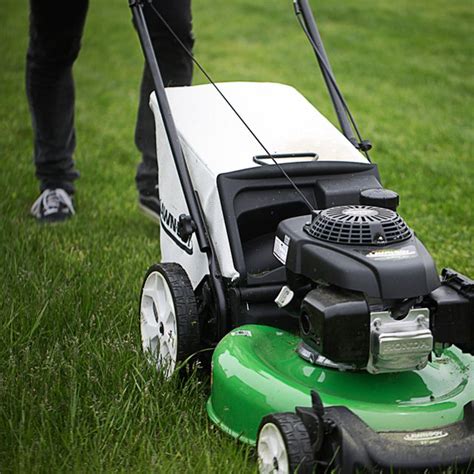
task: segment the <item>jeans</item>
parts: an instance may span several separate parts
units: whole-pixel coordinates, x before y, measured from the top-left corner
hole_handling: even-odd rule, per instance
[[[30,20],[29,43],[26,62],[26,88],[32,121],[34,137],[34,159],[36,175],[40,182],[40,190],[59,187],[72,194],[75,190],[74,182],[79,176],[73,158],[76,143],[74,121],[74,108],[75,96],[72,69],[81,47],[81,41],[88,8],[88,0],[30,0]],[[139,193],[150,194],[156,192],[158,170],[157,165],[153,114],[148,105],[150,92],[154,89],[150,72],[145,63],[142,76],[134,142],[143,157],[136,174],[136,182]],[[150,34],[165,85],[172,86],[190,85],[192,80],[192,61],[186,54],[150,9],[145,6],[145,14]],[[154,4],[188,48],[192,50],[194,42],[192,31],[191,0],[156,0]]]

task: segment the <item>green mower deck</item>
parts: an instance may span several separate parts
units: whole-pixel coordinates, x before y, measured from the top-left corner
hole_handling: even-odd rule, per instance
[[[221,429],[245,442],[255,445],[258,427],[263,417],[270,413],[294,411],[296,406],[311,406],[310,390],[317,391],[326,407],[342,405],[350,409],[375,431],[406,431],[431,429],[457,422],[463,418],[463,407],[474,398],[474,358],[453,347],[446,349],[440,357],[434,357],[427,367],[419,371],[373,375],[363,371],[354,372],[350,371],[343,372],[314,365],[302,359],[296,351],[300,338],[285,331],[266,326],[246,325],[232,331],[220,341],[213,355],[212,390],[207,406],[208,415]]]

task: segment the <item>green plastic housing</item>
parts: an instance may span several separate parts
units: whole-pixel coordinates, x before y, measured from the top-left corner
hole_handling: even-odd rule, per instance
[[[296,406],[311,406],[310,391],[317,390],[325,406],[343,405],[349,408],[375,431],[407,431],[436,428],[456,422],[463,418],[463,407],[474,398],[474,357],[463,353],[455,347],[447,349],[420,371],[371,375],[365,371],[345,372],[313,365],[301,358],[295,351],[301,338],[282,330],[266,326],[246,325],[232,331],[220,341],[213,354],[212,388],[207,407],[208,415],[221,429],[244,442],[254,444],[261,419],[269,413],[294,411]]]

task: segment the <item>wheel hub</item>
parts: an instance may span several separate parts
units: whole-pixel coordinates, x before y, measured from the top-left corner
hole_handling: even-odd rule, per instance
[[[164,369],[165,375],[170,377],[173,372],[176,365],[177,353],[176,343],[177,331],[177,326],[175,309],[172,295],[166,279],[158,272],[152,272],[147,278],[144,284],[140,305],[141,319],[141,330],[143,350],[151,356],[158,369]]]
[[[268,423],[262,430],[259,439],[257,448],[258,454],[259,472],[263,474],[280,473],[288,473],[288,457],[285,444],[281,435],[277,427],[273,423]]]

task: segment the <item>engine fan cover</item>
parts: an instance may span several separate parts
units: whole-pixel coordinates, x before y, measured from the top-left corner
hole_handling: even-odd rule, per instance
[[[305,229],[308,234],[317,239],[337,244],[358,245],[385,245],[404,241],[412,237],[412,232],[402,218],[395,212],[389,209],[371,206],[353,205],[345,205],[326,209],[319,212]]]

